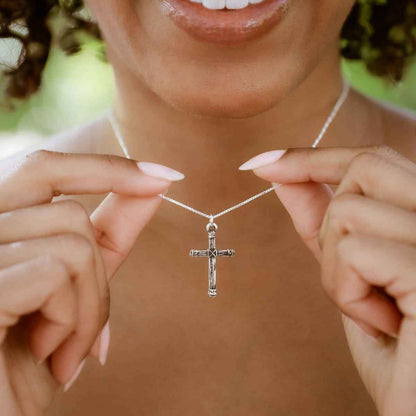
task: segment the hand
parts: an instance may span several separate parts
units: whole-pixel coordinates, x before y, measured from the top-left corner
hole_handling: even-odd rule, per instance
[[[60,383],[68,387],[79,371],[89,353],[104,362],[108,343],[109,290],[108,282],[129,253],[139,233],[155,212],[162,199],[156,195],[165,191],[173,180],[182,178],[178,173],[158,165],[137,162],[117,156],[106,155],[61,153],[39,150],[28,155],[11,171],[0,178],[0,415],[43,415]],[[74,200],[52,201],[54,195],[101,194],[111,192],[90,217],[82,205]]]
[[[321,264],[321,275],[323,288],[342,313],[344,325],[354,360],[366,386],[382,416],[416,416],[416,165],[391,149],[382,147],[299,149],[290,149],[286,152],[269,152],[254,159],[241,168],[252,169],[256,175],[275,184],[276,193],[290,214],[297,232]],[[335,195],[327,184],[338,186]]]

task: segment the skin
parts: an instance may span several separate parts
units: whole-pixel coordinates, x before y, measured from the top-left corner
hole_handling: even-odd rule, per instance
[[[132,161],[125,160],[105,117],[53,138],[41,146],[52,152],[25,153],[1,162],[1,211],[11,213],[1,217],[2,298],[1,413],[13,415],[153,414],[158,415],[333,414],[398,416],[414,414],[414,372],[402,369],[414,366],[413,295],[414,201],[404,198],[415,194],[415,120],[352,92],[321,145],[335,147],[331,152],[290,151],[278,162],[253,172],[239,172],[237,166],[252,156],[267,150],[310,146],[341,90],[337,34],[353,3],[334,1],[294,3],[286,23],[256,42],[226,50],[191,39],[157,13],[155,1],[89,1],[89,6],[94,11],[106,39],[117,85],[115,111],[132,158],[169,165],[184,172],[188,179],[169,187],[171,195],[196,207],[206,207],[216,212],[259,191],[272,182],[287,183],[276,191],[278,199],[268,196],[219,221],[218,247],[236,249],[236,258],[218,260],[218,297],[214,300],[206,296],[206,261],[188,258],[188,248],[202,248],[207,243],[203,220],[154,197],[171,183],[143,174]],[[61,385],[70,381],[86,354],[99,358],[100,334],[110,314],[111,344],[106,365],[101,368],[95,358],[88,358],[80,376],[66,394],[58,393]],[[394,307],[384,302],[378,312],[364,298],[371,285],[383,286],[394,299],[410,299]],[[33,328],[33,314],[16,325],[16,317],[38,310],[48,318]],[[343,329],[347,336],[362,383],[349,352]],[[391,275],[396,276],[400,291],[391,288]],[[360,270],[361,286],[351,269]],[[390,146],[409,160],[385,148],[381,144]],[[182,74],[186,89],[173,74]],[[36,366],[35,361],[46,356],[51,358]],[[317,184],[301,184],[310,176]],[[117,155],[110,159],[99,154]],[[392,221],[379,221],[389,215]]]

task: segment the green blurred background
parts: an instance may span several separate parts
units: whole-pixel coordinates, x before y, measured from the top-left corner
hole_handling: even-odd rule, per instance
[[[69,57],[56,47],[52,51],[44,75],[43,86],[39,93],[17,106],[14,111],[9,111],[5,108],[0,109],[0,159],[42,140],[51,135],[68,128],[85,122],[95,117],[109,107],[112,101],[114,93],[114,87],[111,67],[100,59],[101,45],[98,41],[90,40],[85,43],[81,52]],[[403,81],[399,85],[394,85],[370,75],[360,62],[344,61],[343,66],[344,75],[352,85],[366,94],[408,109],[416,111],[416,63],[411,64]],[[18,53],[13,46],[0,43],[0,61],[12,59],[12,55]]]

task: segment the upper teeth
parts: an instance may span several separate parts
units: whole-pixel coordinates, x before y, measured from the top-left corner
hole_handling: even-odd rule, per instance
[[[241,9],[246,7],[250,4],[257,4],[262,2],[265,0],[189,0],[192,2],[202,4],[206,8],[215,10],[227,8],[228,9]]]

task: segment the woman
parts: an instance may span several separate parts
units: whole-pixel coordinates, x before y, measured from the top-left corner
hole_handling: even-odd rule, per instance
[[[39,149],[7,159],[1,163],[0,216],[1,415],[248,415],[357,415],[408,416],[416,414],[416,246],[416,154],[414,117],[377,103],[352,90],[317,150],[310,148],[341,92],[339,36],[343,26],[344,54],[353,57],[382,45],[379,53],[366,60],[372,72],[399,79],[408,59],[391,51],[415,49],[408,31],[414,24],[414,1],[381,2],[269,0],[263,2],[166,0],[86,0],[101,29],[118,88],[113,112],[133,161],[124,156],[107,116],[53,138]],[[36,91],[50,41],[45,20],[54,2],[2,1],[2,17],[11,19],[25,16],[33,43],[20,70],[10,75],[9,95],[24,96]],[[163,200],[157,194],[169,191],[169,195],[203,211],[218,212],[260,191],[274,182],[278,199],[269,194],[219,219],[218,246],[236,249],[235,258],[219,260],[219,295],[215,300],[206,296],[206,261],[188,258],[189,248],[206,245],[205,220]],[[399,25],[412,49],[393,42],[386,34],[386,25]],[[238,171],[239,165],[256,154],[262,154],[241,167],[249,172]],[[361,27],[368,11],[375,14]]]

